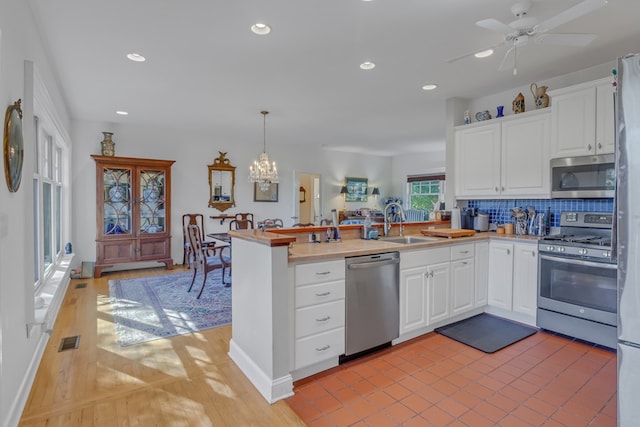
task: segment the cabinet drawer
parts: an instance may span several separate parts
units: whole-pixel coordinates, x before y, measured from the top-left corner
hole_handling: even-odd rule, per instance
[[[300,286],[296,287],[295,292],[295,307],[297,308],[344,299],[345,295],[345,284],[344,280],[341,280],[332,282]]]
[[[339,355],[343,354],[345,350],[345,332],[344,328],[339,328],[327,332],[296,340],[295,347],[295,369],[311,365]]]
[[[296,309],[295,318],[295,337],[299,338],[333,329],[339,327],[343,327],[345,323],[345,306],[344,299],[323,304],[316,305],[308,307]]]
[[[400,253],[401,261],[400,268],[403,269],[419,267],[438,263],[447,262],[450,260],[450,251],[448,246],[446,247],[442,247],[431,249],[427,249],[412,251],[404,251]]]
[[[455,245],[451,247],[451,260],[453,261],[466,258],[473,257],[475,253],[474,250],[474,243],[468,243],[470,244]]]
[[[296,285],[301,285],[326,282],[333,281],[345,278],[345,263],[343,259],[339,260],[295,265],[295,281]]]

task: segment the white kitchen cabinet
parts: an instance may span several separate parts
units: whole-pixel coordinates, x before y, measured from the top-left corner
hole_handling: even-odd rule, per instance
[[[450,273],[451,269],[450,262],[445,262],[440,264],[430,265],[427,269],[427,273],[428,317],[428,324],[432,324],[449,318],[451,314],[450,305]]]
[[[513,250],[514,257],[513,262],[513,297],[512,310],[535,318],[537,306],[538,255],[537,245],[525,243],[515,243]]]
[[[513,244],[500,241],[490,241],[489,271],[488,305],[511,311],[512,295],[513,265]]]
[[[475,271],[474,276],[474,307],[481,307],[487,305],[488,301],[489,259],[489,242],[480,242],[475,243],[474,266]]]
[[[426,326],[427,322],[427,268],[425,266],[400,270],[400,333],[401,335],[416,329]]]
[[[295,285],[294,296],[295,302],[294,325],[294,369],[299,369],[335,358],[344,353],[345,343],[345,263],[343,259],[296,265],[294,271],[295,277],[294,281]]]
[[[456,129],[455,135],[456,143],[456,167],[455,171],[456,177],[456,197],[479,197],[484,196],[495,197],[500,184],[500,169],[501,127],[499,122],[480,125],[466,125],[471,127],[467,128],[463,127]]]
[[[451,262],[451,315],[456,315],[471,310],[474,306],[474,259],[470,258]]]
[[[448,290],[448,283],[443,287],[441,282],[443,273],[438,266],[443,265],[449,266],[450,254],[449,246],[436,248],[401,252],[400,277],[400,335],[426,327],[429,323],[432,297],[442,300],[441,294],[443,289]],[[435,304],[437,312],[441,311],[440,304]],[[448,308],[448,297],[445,302]]]
[[[552,119],[551,124],[551,158],[558,158],[576,156],[613,153],[615,149],[615,133],[613,88],[609,77],[548,92],[551,98]]]
[[[456,145],[455,159],[456,157],[456,198],[512,198],[517,197],[546,198],[550,197],[549,174],[549,148],[551,123],[548,108],[494,120],[489,123],[485,123],[457,127],[455,131]]]
[[[535,326],[537,303],[538,256],[537,243],[496,241],[492,241],[489,245],[489,261],[488,312]]]
[[[535,197],[550,197],[550,131],[551,121],[549,112],[540,115],[526,116],[512,120],[507,120],[502,123],[501,174],[500,196],[510,198]]]
[[[450,285],[451,289],[450,301],[451,311],[451,316],[461,314],[474,308],[474,291],[475,279],[474,281],[475,270],[474,259],[475,247],[473,243],[451,246],[451,281]]]

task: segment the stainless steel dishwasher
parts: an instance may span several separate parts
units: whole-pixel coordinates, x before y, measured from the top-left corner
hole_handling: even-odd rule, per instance
[[[399,252],[346,258],[346,332],[345,357],[353,355],[388,343],[399,336]]]

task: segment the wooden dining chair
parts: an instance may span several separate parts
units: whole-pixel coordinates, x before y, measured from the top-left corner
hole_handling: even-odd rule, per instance
[[[314,224],[312,223],[296,223],[291,226],[293,227],[307,227],[314,226]]]
[[[206,247],[202,245],[201,230],[197,225],[193,224],[188,225],[189,238],[192,248],[194,258],[193,263],[193,269],[194,271],[192,280],[188,290],[190,292],[194,284],[198,271],[202,269],[203,277],[201,288],[197,298],[200,298],[203,292],[209,272],[219,269],[222,269],[222,281],[225,287],[229,287],[230,283],[225,282],[225,277],[226,269],[231,267],[231,258],[224,252],[230,247],[226,246],[210,246]]]
[[[234,219],[229,223],[230,230],[235,230],[252,229],[254,228],[253,215],[252,213],[237,213]]]
[[[191,265],[191,246],[188,231],[188,225],[197,225],[201,232],[201,237],[202,245],[206,247],[211,246],[215,246],[215,242],[211,241],[205,241],[204,215],[203,214],[193,213],[187,213],[182,216],[183,238],[183,265],[187,265],[190,269]]]

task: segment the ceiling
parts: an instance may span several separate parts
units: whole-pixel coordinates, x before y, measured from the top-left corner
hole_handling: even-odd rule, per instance
[[[445,133],[445,100],[451,97],[476,98],[608,62],[621,55],[640,50],[640,0],[610,0],[605,7],[554,29],[553,33],[594,33],[598,36],[587,48],[529,44],[518,51],[518,74],[514,77],[510,67],[497,71],[507,47],[482,60],[471,57],[450,63],[446,60],[502,42],[502,35],[474,25],[479,20],[492,17],[509,24],[514,18],[509,9],[515,1],[501,0],[130,0],[29,0],[37,23],[64,92],[73,119],[164,127],[176,127],[227,141],[244,141],[251,150],[261,146],[263,119],[259,111],[267,109],[267,149],[273,145],[317,145],[328,149],[385,155],[442,150]],[[580,0],[535,0],[529,13],[541,21],[576,4]],[[264,21],[273,29],[268,36],[259,36],[250,31],[251,24]],[[136,64],[125,57],[131,51],[144,55],[148,61]],[[358,65],[365,60],[376,62],[376,69],[363,72]],[[438,83],[438,89],[426,92],[420,88],[427,83]],[[129,116],[116,116],[115,110],[126,110]]]

